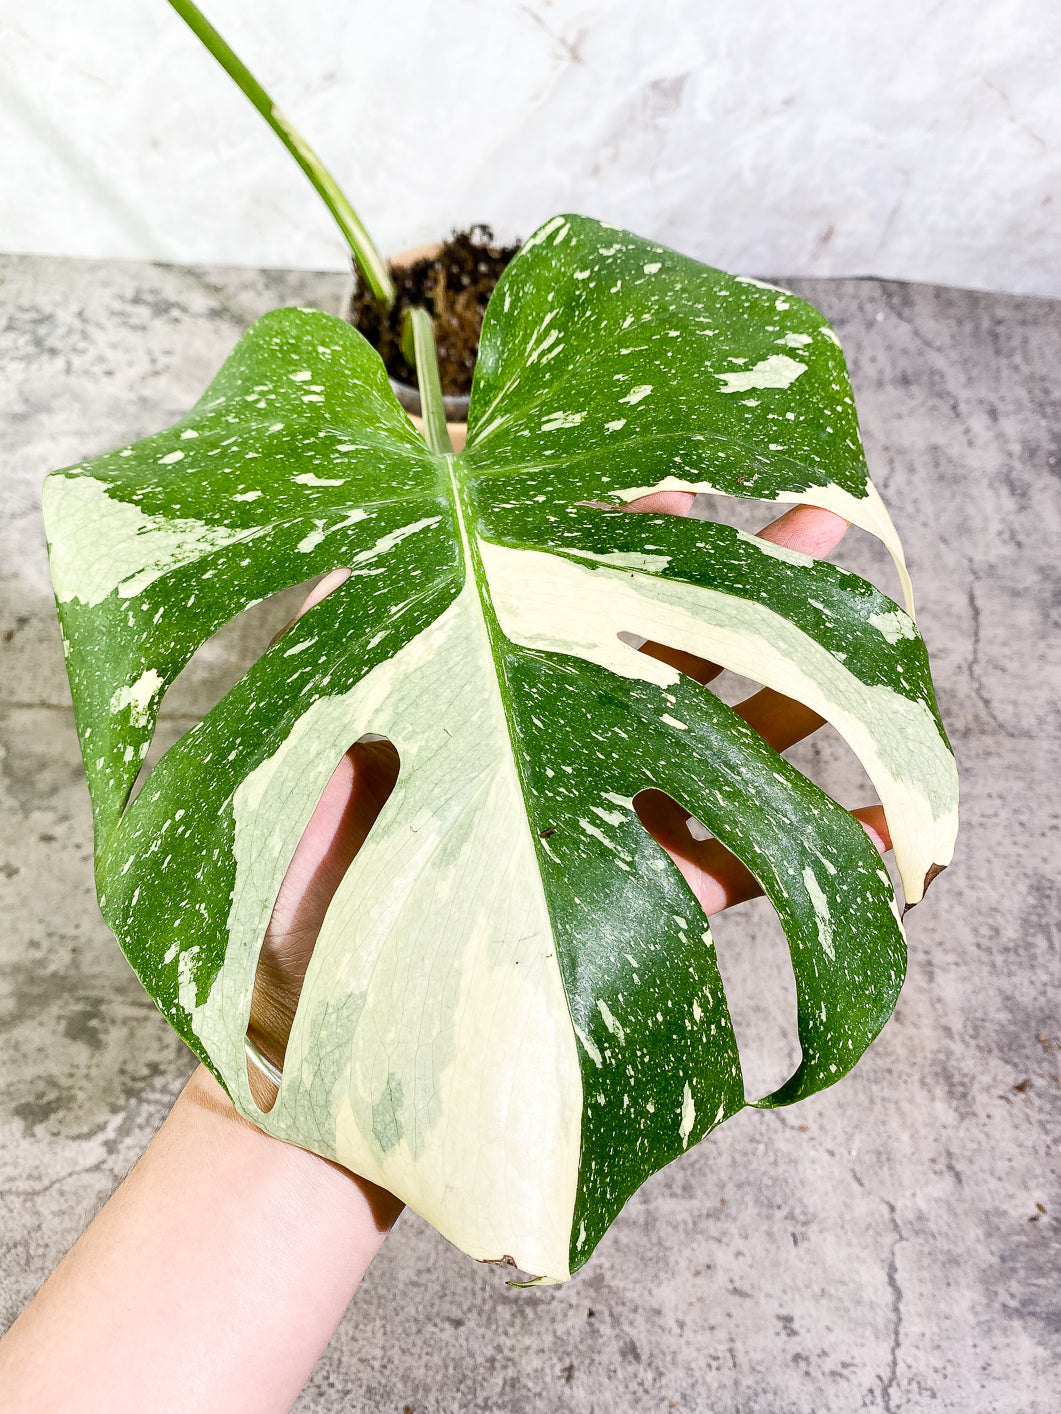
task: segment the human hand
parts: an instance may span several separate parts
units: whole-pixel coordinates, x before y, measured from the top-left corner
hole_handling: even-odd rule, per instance
[[[399,764],[398,752],[388,740],[363,739],[350,747],[333,772],[294,854],[276,899],[259,957],[248,1027],[248,1040],[277,1071],[282,1071],[287,1043],[312,951],[329,905],[348,868],[369,833],[397,779]],[[322,578],[303,602],[292,620],[272,641],[276,642],[297,620],[349,578],[349,570],[339,568]],[[262,1111],[271,1109],[279,1089],[272,1079],[252,1061],[247,1068],[253,1098]]]
[[[640,822],[672,858],[708,917],[763,893],[752,873],[727,849],[692,821],[696,834],[691,833],[689,813],[660,790],[645,790],[637,801]],[[825,720],[802,703],[765,687],[734,708],[776,751],[783,752],[821,727]],[[819,558],[831,552],[845,535],[849,523],[833,512],[809,505],[797,505],[759,532],[759,539]],[[700,657],[646,641],[639,650],[674,667],[705,686],[725,669]],[[658,492],[628,504],[627,511],[688,515],[695,498],[691,492]],[[882,806],[872,805],[852,811],[882,855],[892,847]]]
[[[9,1333],[0,1352],[0,1378],[11,1410],[67,1409],[75,1404],[117,1410],[159,1407],[188,1382],[187,1349],[199,1351],[199,1406],[256,1414],[289,1409],[402,1205],[376,1186],[293,1146],[276,1142],[242,1120],[204,1067],[200,1068],[136,1168]],[[398,754],[388,741],[365,739],[350,748],[330,778],[280,888],[261,953],[248,1035],[265,1059],[280,1070],[312,948],[332,897],[398,778]],[[642,824],[672,857],[708,915],[761,892],[749,871],[715,840],[691,835],[686,810],[655,789],[639,796]],[[776,749],[783,750],[821,726],[821,717],[775,691],[760,690],[735,710]],[[821,557],[839,543],[847,524],[829,511],[800,505],[761,532],[771,542]],[[640,648],[705,684],[721,671],[717,664],[647,641]],[[643,498],[627,510],[688,515],[693,495],[674,491]],[[882,851],[890,844],[879,805],[854,812]],[[267,1111],[278,1091],[262,1070],[251,1063],[248,1076],[258,1106]],[[303,614],[346,578],[342,569],[322,579],[298,611]],[[176,1311],[183,1338],[173,1338]]]
[[[313,947],[332,897],[379,814],[398,777],[398,753],[389,741],[365,739],[352,746],[337,766],[304,833],[279,892],[260,955],[248,1031],[250,1041],[271,1065],[282,1071],[286,1045]],[[708,916],[762,893],[753,875],[729,850],[698,828],[691,834],[688,812],[663,792],[652,788],[638,796],[640,822],[672,858]],[[802,704],[771,689],[761,689],[735,709],[775,750],[783,751],[822,726],[823,719]],[[831,511],[800,504],[763,529],[761,539],[820,558],[831,551],[843,537],[848,523]],[[716,664],[679,650],[646,641],[639,650],[668,663],[705,686],[724,670]],[[695,497],[689,492],[662,492],[629,503],[626,511],[688,515]],[[881,853],[891,847],[883,810],[878,804],[854,811]],[[252,1093],[261,1110],[268,1111],[277,1096],[277,1086],[253,1061],[248,1068]],[[344,582],[349,572],[340,568],[322,579],[303,603],[292,623]]]

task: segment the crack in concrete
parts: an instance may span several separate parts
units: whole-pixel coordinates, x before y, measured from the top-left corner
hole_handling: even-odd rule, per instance
[[[898,1384],[898,1365],[903,1327],[903,1292],[898,1279],[897,1250],[905,1238],[898,1220],[896,1205],[867,1186],[854,1164],[848,1161],[847,1170],[857,1187],[878,1200],[888,1212],[892,1238],[886,1271],[886,1279],[890,1296],[891,1330],[887,1376],[881,1378],[881,1407],[885,1414],[899,1414],[894,1399]],[[833,1150],[819,1140],[819,1146],[834,1159],[839,1157]],[[793,1130],[795,1126],[787,1123],[776,1110],[774,1115],[786,1129]]]
[[[881,1387],[881,1407],[885,1414],[897,1414],[897,1405],[893,1402],[898,1383],[898,1364],[903,1326],[903,1292],[898,1280],[897,1248],[906,1239],[898,1222],[896,1205],[867,1186],[853,1164],[848,1164],[848,1171],[859,1188],[877,1198],[887,1210],[893,1239],[889,1253],[886,1271],[886,1279],[890,1296],[891,1328],[887,1377],[880,1377]]]
[[[976,584],[971,581],[968,589],[967,600],[972,618],[972,639],[969,660],[969,675],[974,693],[991,721],[1007,737],[1011,735],[1008,725],[1000,720],[988,698],[981,676],[980,651],[981,647],[981,614],[976,595]]]
[[[898,1363],[903,1323],[903,1292],[898,1280],[896,1253],[899,1245],[904,1239],[897,1217],[895,1205],[887,1200],[881,1199],[889,1214],[894,1239],[891,1247],[886,1275],[891,1298],[892,1326],[887,1381],[882,1381],[881,1404],[885,1414],[896,1414],[897,1407],[893,1402],[898,1380]]]
[[[38,1188],[22,1188],[10,1187],[5,1190],[8,1197],[38,1198],[47,1193],[57,1186],[77,1177],[98,1171],[112,1157],[109,1153],[102,1156],[92,1164],[78,1169],[73,1169],[58,1176],[46,1184]]]

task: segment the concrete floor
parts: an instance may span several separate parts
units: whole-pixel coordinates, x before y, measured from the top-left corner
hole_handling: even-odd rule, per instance
[[[850,1414],[854,1410],[1055,1414],[1061,1386],[1061,1190],[1061,1021],[1058,1003],[1059,665],[1048,649],[1058,610],[1061,307],[1056,303],[865,280],[796,282],[832,318],[849,354],[872,470],[906,542],[942,707],[963,770],[964,820],[955,863],[909,920],[911,972],[894,1020],[851,1078],[791,1111],[742,1114],[640,1190],[583,1273],[564,1288],[517,1293],[407,1213],[386,1245],[296,1408],[303,1411],[699,1411],[709,1414]],[[44,472],[160,428],[190,406],[249,320],[279,303],[338,308],[340,277],[12,257],[0,261],[0,400],[4,415],[0,509],[0,1010],[0,1328],[11,1320],[141,1151],[189,1072],[191,1060],[140,989],[94,907],[89,815],[49,588],[38,509]],[[791,984],[770,910],[758,900],[719,923],[719,948],[753,1090],[776,1084],[793,1053]],[[284,606],[273,603],[240,619],[198,656],[168,697],[158,745],[175,740],[261,650]],[[871,799],[868,784],[835,739],[823,736],[793,756],[849,806]],[[895,590],[875,544],[852,533],[837,558]],[[749,527],[770,518],[745,505],[736,518]]]

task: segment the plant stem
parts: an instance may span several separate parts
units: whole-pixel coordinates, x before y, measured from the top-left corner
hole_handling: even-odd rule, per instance
[[[297,162],[331,213],[349,245],[360,273],[375,296],[389,308],[394,303],[396,292],[386,264],[350,203],[318,156],[278,109],[266,92],[227,43],[191,0],[168,0],[171,5],[250,100]]]
[[[432,321],[427,311],[421,307],[407,310],[403,342],[407,347],[409,330],[411,329],[416,371],[420,395],[425,439],[432,451],[439,455],[450,455],[454,450],[448,433]]]

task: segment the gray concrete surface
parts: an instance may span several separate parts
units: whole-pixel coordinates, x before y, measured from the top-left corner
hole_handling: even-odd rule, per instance
[[[896,1017],[851,1078],[785,1113],[745,1112],[641,1189],[582,1274],[562,1289],[517,1293],[407,1213],[375,1264],[297,1407],[301,1411],[574,1411],[702,1411],[706,1414],[849,1414],[855,1410],[1054,1414],[1061,1400],[1061,1193],[1058,1185],[1061,1037],[1058,1002],[1058,661],[1049,652],[1058,611],[1060,306],[1056,303],[868,281],[798,281],[833,320],[848,351],[872,468],[906,541],[940,697],[963,770],[964,816],[956,861],[909,920],[912,966]],[[141,992],[94,906],[88,810],[46,572],[37,496],[44,472],[159,428],[191,404],[250,318],[281,302],[338,307],[338,277],[9,257],[0,262],[0,393],[4,422],[0,484],[0,1152],[0,1327],[11,1320],[141,1151],[190,1070],[189,1057]],[[793,1053],[792,992],[775,923],[760,900],[721,920],[718,943],[754,1090],[775,1084]],[[235,623],[197,657],[167,698],[159,745],[173,741],[261,649],[284,606],[273,603]],[[871,799],[867,783],[834,738],[822,736],[793,755],[849,806]],[[838,558],[894,588],[873,542],[851,535]],[[762,523],[760,509],[740,507],[741,524]]]

